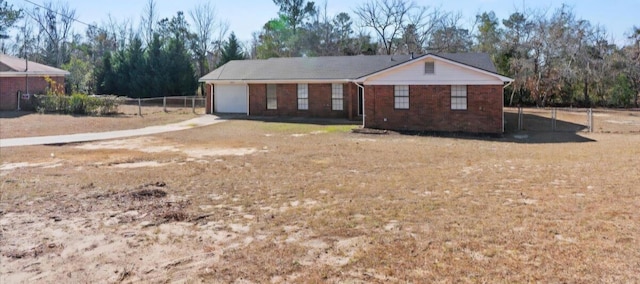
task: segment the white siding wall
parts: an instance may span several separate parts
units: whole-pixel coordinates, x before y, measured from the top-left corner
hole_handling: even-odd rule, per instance
[[[431,58],[418,61],[368,78],[364,83],[366,85],[503,85],[502,80],[496,76],[484,73],[465,66],[461,66],[440,60]],[[424,70],[425,66],[424,62],[430,60],[435,61],[435,74],[425,74]]]

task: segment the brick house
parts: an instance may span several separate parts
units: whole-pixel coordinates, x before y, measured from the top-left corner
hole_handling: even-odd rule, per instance
[[[285,116],[331,118],[343,118],[363,121],[363,127],[396,130],[489,133],[503,133],[503,87],[514,80],[498,74],[487,53],[451,53],[447,54],[427,54],[416,57],[407,55],[345,56],[326,57],[276,58],[260,60],[231,61],[199,79],[207,84],[207,113],[241,113],[253,116]]]
[[[49,84],[46,82],[45,77],[48,77],[64,87],[65,76],[70,74],[67,71],[45,65],[30,61],[27,62],[23,59],[3,54],[0,54],[0,110],[17,110],[19,101],[19,93],[26,94],[37,94],[44,93]],[[26,103],[27,99],[20,99],[20,103]]]

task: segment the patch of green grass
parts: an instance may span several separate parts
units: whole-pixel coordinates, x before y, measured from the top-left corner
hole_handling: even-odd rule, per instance
[[[293,123],[264,123],[260,125],[263,130],[276,132],[295,133],[305,133],[318,132],[335,133],[339,133],[350,132],[356,125],[319,125],[315,124]]]

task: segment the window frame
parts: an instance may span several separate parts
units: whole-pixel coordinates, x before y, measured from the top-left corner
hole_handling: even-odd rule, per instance
[[[460,111],[466,111],[468,108],[468,85],[451,85],[451,104],[450,106],[451,110]]]
[[[410,107],[410,89],[409,85],[394,85],[394,109],[399,110],[408,110]]]
[[[267,84],[266,87],[266,109],[269,110],[277,110],[278,106],[277,99],[277,85],[275,84]]]
[[[343,84],[338,84],[335,83],[331,84],[331,107],[332,111],[344,111],[344,89]]]
[[[309,108],[309,99],[308,84],[297,84],[297,102],[298,110],[308,110]]]

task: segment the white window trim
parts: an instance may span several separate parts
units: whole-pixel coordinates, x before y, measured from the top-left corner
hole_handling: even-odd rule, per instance
[[[267,84],[266,89],[266,106],[267,110],[277,110],[277,85],[275,84]],[[274,100],[274,104],[271,108],[269,93],[270,86],[273,86],[273,95],[275,97],[270,99],[273,100]]]
[[[467,110],[468,108],[468,102],[467,85],[451,85],[451,110]]]
[[[297,94],[297,98],[298,110],[307,110],[309,109],[308,84],[298,84]]]
[[[344,89],[342,84],[334,84],[336,83],[332,84],[332,92],[331,99],[332,103],[331,103],[333,112],[334,111],[343,111],[344,109]]]
[[[394,85],[394,109],[409,109],[410,107],[410,90],[409,85]],[[404,106],[405,100],[406,98],[406,106]]]

